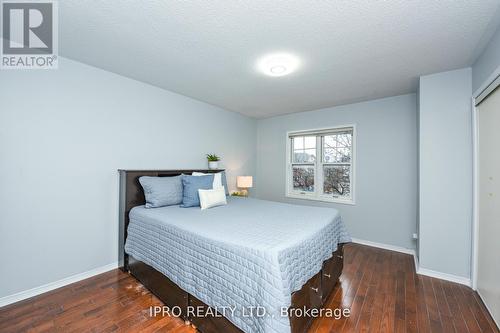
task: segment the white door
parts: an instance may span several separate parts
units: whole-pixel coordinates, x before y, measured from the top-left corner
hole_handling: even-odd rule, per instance
[[[494,91],[477,107],[479,146],[478,152],[479,156],[479,188],[478,192],[479,196],[478,246],[477,289],[496,322],[500,324],[500,86]]]

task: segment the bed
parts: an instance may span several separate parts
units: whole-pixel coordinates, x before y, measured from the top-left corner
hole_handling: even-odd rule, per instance
[[[172,206],[150,209],[144,207],[144,197],[137,179],[141,176],[171,176],[191,173],[199,170],[135,171],[120,170],[120,239],[121,267],[133,275],[170,307],[178,306],[184,319],[192,321],[201,332],[289,332],[298,333],[306,331],[313,318],[309,317],[289,315],[289,310],[295,308],[320,308],[330,293],[342,271],[343,261],[343,244],[350,241],[339,214],[335,209],[299,206],[247,198],[229,197],[227,205],[201,211],[199,207],[183,208]],[[205,317],[194,315],[190,307],[217,309],[219,315]],[[215,172],[205,170],[199,172]]]

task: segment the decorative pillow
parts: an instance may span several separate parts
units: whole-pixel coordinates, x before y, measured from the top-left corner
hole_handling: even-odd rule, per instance
[[[227,184],[226,174],[225,171],[220,172],[221,175],[222,185],[225,189],[225,194],[228,195],[229,195],[229,190]]]
[[[199,176],[194,176],[182,175],[183,195],[181,207],[185,208],[190,207],[199,206],[200,204],[198,190],[201,189],[212,189],[214,176],[213,175]]]
[[[208,173],[194,172],[193,171],[192,176],[201,176],[212,175],[214,176],[213,185],[213,189],[215,189],[223,186],[222,183],[222,177],[221,173]]]
[[[227,203],[225,192],[223,186],[215,189],[208,190],[198,189],[201,210],[223,205],[226,205]]]
[[[172,205],[178,205],[182,203],[183,197],[183,191],[182,176],[166,177],[157,177],[143,176],[138,179],[143,188],[146,201],[145,208],[154,208]]]
[[[223,172],[213,173],[209,173],[193,172],[192,175],[195,176],[210,175],[214,175],[213,189],[215,189],[221,186],[225,188],[225,194],[229,196],[229,189],[228,191],[226,176],[225,171],[221,171]]]

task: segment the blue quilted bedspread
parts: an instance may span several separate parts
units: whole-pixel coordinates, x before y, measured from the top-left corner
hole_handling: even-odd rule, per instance
[[[323,261],[331,257],[339,243],[349,242],[350,238],[337,210],[328,208],[301,206],[254,199],[229,197],[227,205],[201,211],[199,207],[183,208],[176,206],[148,209],[141,206],[133,208],[130,213],[130,221],[125,249],[127,253],[160,271],[180,287],[212,307],[224,310],[224,315],[233,323],[245,332],[290,332],[289,318],[281,313],[291,305],[291,293],[300,289],[302,285],[321,269]],[[251,316],[252,310],[256,306],[262,307],[258,315]]]

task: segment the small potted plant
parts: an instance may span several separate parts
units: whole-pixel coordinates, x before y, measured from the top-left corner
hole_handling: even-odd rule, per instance
[[[215,154],[207,154],[206,156],[208,161],[208,165],[209,169],[218,169],[218,162],[220,161],[220,157]]]

